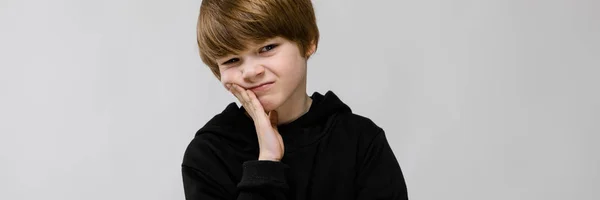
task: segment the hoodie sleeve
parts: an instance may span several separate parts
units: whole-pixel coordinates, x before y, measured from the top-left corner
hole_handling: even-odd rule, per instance
[[[357,194],[357,200],[383,199],[388,200],[408,200],[407,190],[404,178],[401,169],[395,156],[384,134],[383,129],[381,132],[374,137],[367,149],[363,160],[360,166],[357,178],[358,193]]]
[[[239,192],[236,198],[234,193],[227,193],[222,184],[209,174],[187,166],[182,166],[183,181],[186,200],[227,200],[231,199],[244,200],[268,200],[273,199],[282,200],[286,199],[284,192],[288,187],[283,174],[286,165],[282,163],[278,163],[267,161],[249,161],[244,163],[243,177],[238,186]]]
[[[281,162],[271,161],[248,161],[243,164],[243,172],[242,179],[237,186],[240,191],[239,199],[261,199],[286,200],[285,193],[284,193],[288,188],[285,175],[285,170],[289,167]]]
[[[208,145],[203,142],[195,143],[193,141],[186,151],[182,168],[183,183],[185,196],[186,200],[272,200],[286,200],[285,192],[288,188],[285,172],[288,167],[285,163],[270,161],[259,161],[257,160],[247,161],[242,164],[242,177],[240,183],[234,183],[227,169],[231,168],[224,165],[214,152],[211,151],[210,147],[215,145]]]

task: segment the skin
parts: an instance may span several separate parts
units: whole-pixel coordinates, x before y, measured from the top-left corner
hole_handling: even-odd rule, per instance
[[[307,58],[316,50],[314,45],[308,48],[308,52],[302,53],[294,42],[280,37],[276,37],[259,44],[252,44],[243,52],[237,55],[229,55],[216,60],[219,65],[222,83],[240,102],[246,110],[247,115],[251,117],[255,125],[260,149],[259,160],[281,161],[284,154],[284,143],[277,129],[277,125],[289,123],[306,113],[310,107],[312,100],[306,92]],[[251,88],[262,84],[273,82],[268,90],[253,92]]]

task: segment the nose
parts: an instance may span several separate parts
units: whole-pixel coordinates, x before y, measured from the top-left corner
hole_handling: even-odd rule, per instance
[[[264,66],[259,62],[253,61],[249,61],[251,62],[245,62],[243,66],[242,67],[242,76],[244,80],[250,82],[254,82],[260,79],[260,75],[261,76],[264,74],[265,70]]]

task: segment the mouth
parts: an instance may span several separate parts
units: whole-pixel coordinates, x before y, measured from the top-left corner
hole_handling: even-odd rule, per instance
[[[251,87],[248,89],[256,93],[261,92],[268,90],[272,86],[274,82],[266,82],[268,83],[264,83],[253,87]]]

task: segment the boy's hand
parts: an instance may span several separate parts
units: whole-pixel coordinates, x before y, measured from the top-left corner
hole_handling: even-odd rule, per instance
[[[268,113],[267,114],[255,94],[251,90],[247,90],[236,84],[227,84],[227,87],[241,103],[254,122],[258,138],[260,152],[258,160],[263,160],[280,161],[284,154],[284,144],[282,138],[277,129],[277,118],[278,120],[277,112],[273,110]]]

